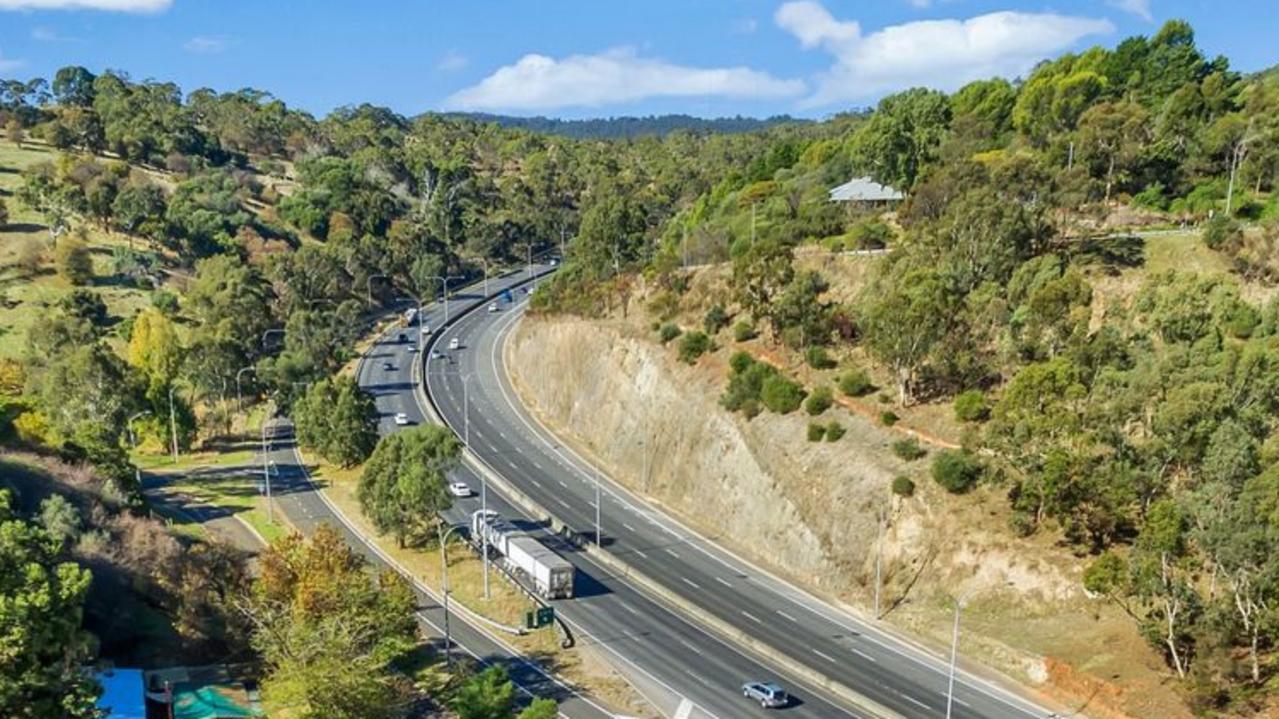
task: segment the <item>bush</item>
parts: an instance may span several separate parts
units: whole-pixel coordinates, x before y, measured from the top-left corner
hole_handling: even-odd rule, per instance
[[[893,442],[891,448],[894,455],[903,460],[908,461],[914,461],[926,455],[927,451],[919,445],[918,441],[913,437],[901,439]]]
[[[980,477],[982,467],[978,459],[966,451],[947,450],[938,454],[932,465],[932,476],[937,483],[951,493],[962,493],[970,489]]]
[[[1229,252],[1238,249],[1243,240],[1243,228],[1238,222],[1223,214],[1219,214],[1207,221],[1204,226],[1203,235],[1204,242],[1210,249]]]
[[[1165,188],[1163,183],[1155,182],[1148,185],[1140,192],[1133,196],[1133,203],[1139,206],[1158,211],[1167,211],[1169,202],[1165,194]]]
[[[167,290],[160,289],[152,292],[150,296],[150,301],[152,306],[166,316],[173,317],[179,311],[179,300],[176,294]]]
[[[810,442],[820,442],[825,438],[827,430],[825,425],[818,423],[810,423],[807,428],[807,440]]]
[[[0,198],[0,229],[9,223],[9,212],[6,204],[3,198]]]
[[[895,233],[889,225],[877,219],[870,219],[858,223],[850,230],[849,235],[857,249],[866,250],[881,249],[885,247],[894,239]]]
[[[679,342],[678,351],[678,359],[690,365],[695,363],[699,357],[711,348],[711,340],[705,332],[695,331],[684,335]]]
[[[826,428],[826,441],[831,442],[838,441],[846,432],[845,428],[836,421],[831,421]]]
[[[874,391],[875,387],[864,370],[856,369],[847,373],[840,378],[838,382],[841,392],[848,396],[859,397],[864,396]]]
[[[821,414],[827,410],[833,404],[833,397],[830,388],[824,386],[816,389],[807,399],[804,404],[805,411],[811,416],[816,416]]]
[[[900,475],[893,479],[891,487],[893,494],[902,497],[909,497],[913,496],[915,489],[915,484],[908,476]]]
[[[956,419],[965,422],[978,422],[989,419],[991,408],[983,393],[978,390],[968,390],[959,394],[952,403]]]
[[[666,344],[680,335],[682,332],[678,326],[669,322],[662,325],[658,331],[660,340],[662,344]]]
[[[746,371],[750,367],[756,363],[750,354],[744,351],[736,351],[730,358],[730,367],[733,373],[739,374]]]
[[[708,310],[703,321],[703,325],[705,332],[709,335],[716,335],[728,324],[729,318],[723,307],[719,305],[715,305]]]
[[[805,397],[805,393],[801,385],[774,372],[764,380],[761,387],[760,398],[764,406],[771,411],[778,414],[787,414],[799,408]]]
[[[740,342],[748,341],[757,337],[757,332],[753,324],[743,318],[734,324],[733,329],[733,336],[735,341]]]
[[[899,421],[899,417],[892,411],[885,411],[881,413],[879,418],[881,423],[885,426],[891,427]]]
[[[59,240],[54,251],[54,260],[57,271],[61,276],[73,285],[87,284],[92,278],[93,274],[92,259],[88,249],[84,242],[75,236],[65,236]]]
[[[805,352],[805,360],[808,365],[815,369],[830,369],[836,367],[836,362],[829,355],[825,347],[819,346],[810,346]]]

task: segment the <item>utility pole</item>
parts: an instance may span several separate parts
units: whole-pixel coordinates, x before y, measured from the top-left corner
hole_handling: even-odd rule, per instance
[[[1073,167],[1073,163],[1075,148],[1074,143],[1072,140],[1069,144],[1068,155],[1068,162],[1067,169],[1069,172]]]
[[[460,525],[452,527],[442,535],[440,542],[441,564],[441,583],[443,598],[444,624],[444,646],[446,662],[446,667],[451,670],[451,637],[449,625],[449,601],[450,591],[448,575],[447,554],[446,548],[449,536],[460,528]]]
[[[963,603],[963,597],[956,600],[954,615],[952,635],[952,644],[949,667],[948,683],[945,715],[946,719],[951,719],[952,713],[953,695],[957,653],[957,647],[959,636],[959,629],[960,615]]]
[[[596,471],[595,476],[595,537],[597,547],[602,547],[601,513],[601,495],[599,474]]]
[[[484,596],[486,600],[490,599],[490,566],[488,532],[484,531],[482,535],[483,576]],[[464,406],[464,447],[470,452],[469,437],[469,384],[470,374],[462,375]],[[482,516],[485,516],[486,530],[488,521],[487,508],[487,481],[484,474],[480,472],[481,489]]]
[[[528,279],[532,279],[533,276],[531,264],[531,242],[526,245],[526,253],[527,257],[526,262],[527,273]]]
[[[178,443],[176,429],[176,419],[174,403],[174,394],[175,386],[171,384],[168,392],[170,421],[171,429],[171,445],[172,449],[173,463],[177,464],[179,460]]]
[[[751,209],[751,246],[754,247],[756,236],[756,202],[752,200]]]
[[[268,512],[268,523],[274,524],[273,500],[272,496],[268,458],[269,453],[267,439],[267,421],[264,416],[261,426],[261,443],[262,467],[267,504]]]
[[[1233,197],[1233,192],[1238,168],[1246,154],[1247,150],[1247,144],[1254,138],[1251,133],[1253,125],[1251,119],[1243,137],[1237,142],[1232,151],[1232,157],[1225,211],[1228,218],[1231,214]]]
[[[687,245],[688,235],[687,226],[683,229],[681,245],[683,269],[687,271],[688,265],[688,254]]]

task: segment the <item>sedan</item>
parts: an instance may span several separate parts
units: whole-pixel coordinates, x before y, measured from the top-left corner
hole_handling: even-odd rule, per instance
[[[498,312],[499,308],[497,302],[493,302],[488,305],[487,311],[491,313]]]
[[[395,368],[392,362],[387,361],[383,363],[383,370],[389,372],[394,371]]]
[[[751,682],[743,685],[742,690],[744,696],[758,702],[762,708],[774,708],[786,706],[789,702],[789,698],[783,688],[774,683]]]
[[[405,426],[411,423],[406,413],[402,413],[397,413],[394,417],[395,424],[399,426]]]
[[[463,482],[451,482],[448,487],[450,494],[456,497],[470,497],[473,493],[469,486]]]

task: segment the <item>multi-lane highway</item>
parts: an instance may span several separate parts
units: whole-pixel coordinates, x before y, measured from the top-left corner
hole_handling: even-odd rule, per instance
[[[709,542],[604,477],[535,422],[513,395],[503,363],[502,342],[523,309],[519,296],[515,305],[467,314],[440,331],[435,344],[445,356],[425,359],[427,390],[447,424],[469,437],[471,453],[551,514],[580,533],[593,533],[597,514],[595,499],[598,490],[605,549],[660,586],[660,593],[751,636],[780,659],[759,662],[676,617],[627,583],[615,580],[579,551],[569,556],[583,573],[602,584],[597,595],[570,602],[561,611],[598,638],[625,637],[625,642],[607,641],[619,654],[653,672],[664,671],[666,683],[722,717],[747,715],[736,692],[744,679],[779,678],[806,702],[787,713],[843,717],[855,713],[927,717],[945,716],[947,700],[947,665],[933,654],[818,600]],[[956,681],[951,716],[1023,719],[1048,716],[1051,712],[992,682],[961,672]],[[818,693],[786,672],[807,676],[822,675],[841,686],[835,694]],[[397,392],[380,398],[404,411],[414,410],[411,388],[402,377]],[[466,467],[465,480],[478,487],[477,474]],[[520,516],[515,510],[496,505],[499,511]],[[848,700],[850,693],[865,698],[859,703]],[[515,361],[537,362],[537,357],[519,357]],[[454,337],[461,348],[446,349]]]
[[[763,709],[741,697],[741,683],[750,680],[778,680],[793,690],[800,699],[785,711],[792,717],[831,717],[870,716],[698,627],[599,563],[577,547],[548,531],[539,518],[527,515],[508,502],[494,486],[487,486],[472,466],[463,465],[449,479],[466,482],[478,493],[486,489],[488,507],[523,525],[556,549],[578,569],[576,598],[556,603],[557,611],[575,632],[577,641],[604,656],[664,714],[684,718],[715,717],[722,719],[767,715]],[[427,421],[422,395],[415,392],[417,351],[413,341],[417,327],[390,330],[369,350],[360,366],[359,383],[375,397],[384,432],[396,431],[395,414],[403,413],[411,424]],[[425,362],[432,383],[444,375],[458,379],[457,398],[461,402],[461,376],[457,373],[471,349],[449,350],[446,342],[435,344],[445,356]],[[484,302],[481,294],[462,293],[449,302],[452,316]],[[469,512],[479,509],[481,498],[460,499],[448,519],[461,524]],[[439,331],[443,308],[432,308],[427,314],[426,324],[447,340],[448,330]],[[489,283],[492,293],[522,278],[519,274]],[[477,441],[492,430],[472,424],[472,440]],[[479,391],[478,376],[468,384],[469,391]],[[484,410],[477,403],[472,421]],[[504,312],[511,306],[501,301]]]

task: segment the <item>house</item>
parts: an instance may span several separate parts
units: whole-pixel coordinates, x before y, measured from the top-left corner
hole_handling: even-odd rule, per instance
[[[904,195],[899,191],[891,187],[877,183],[869,177],[859,177],[833,188],[829,192],[829,199],[833,202],[848,202],[869,205],[876,205],[896,203],[904,199]]]
[[[96,705],[104,719],[147,719],[147,710],[144,689],[143,671],[139,669],[113,669],[96,673],[95,677],[103,689]]]

